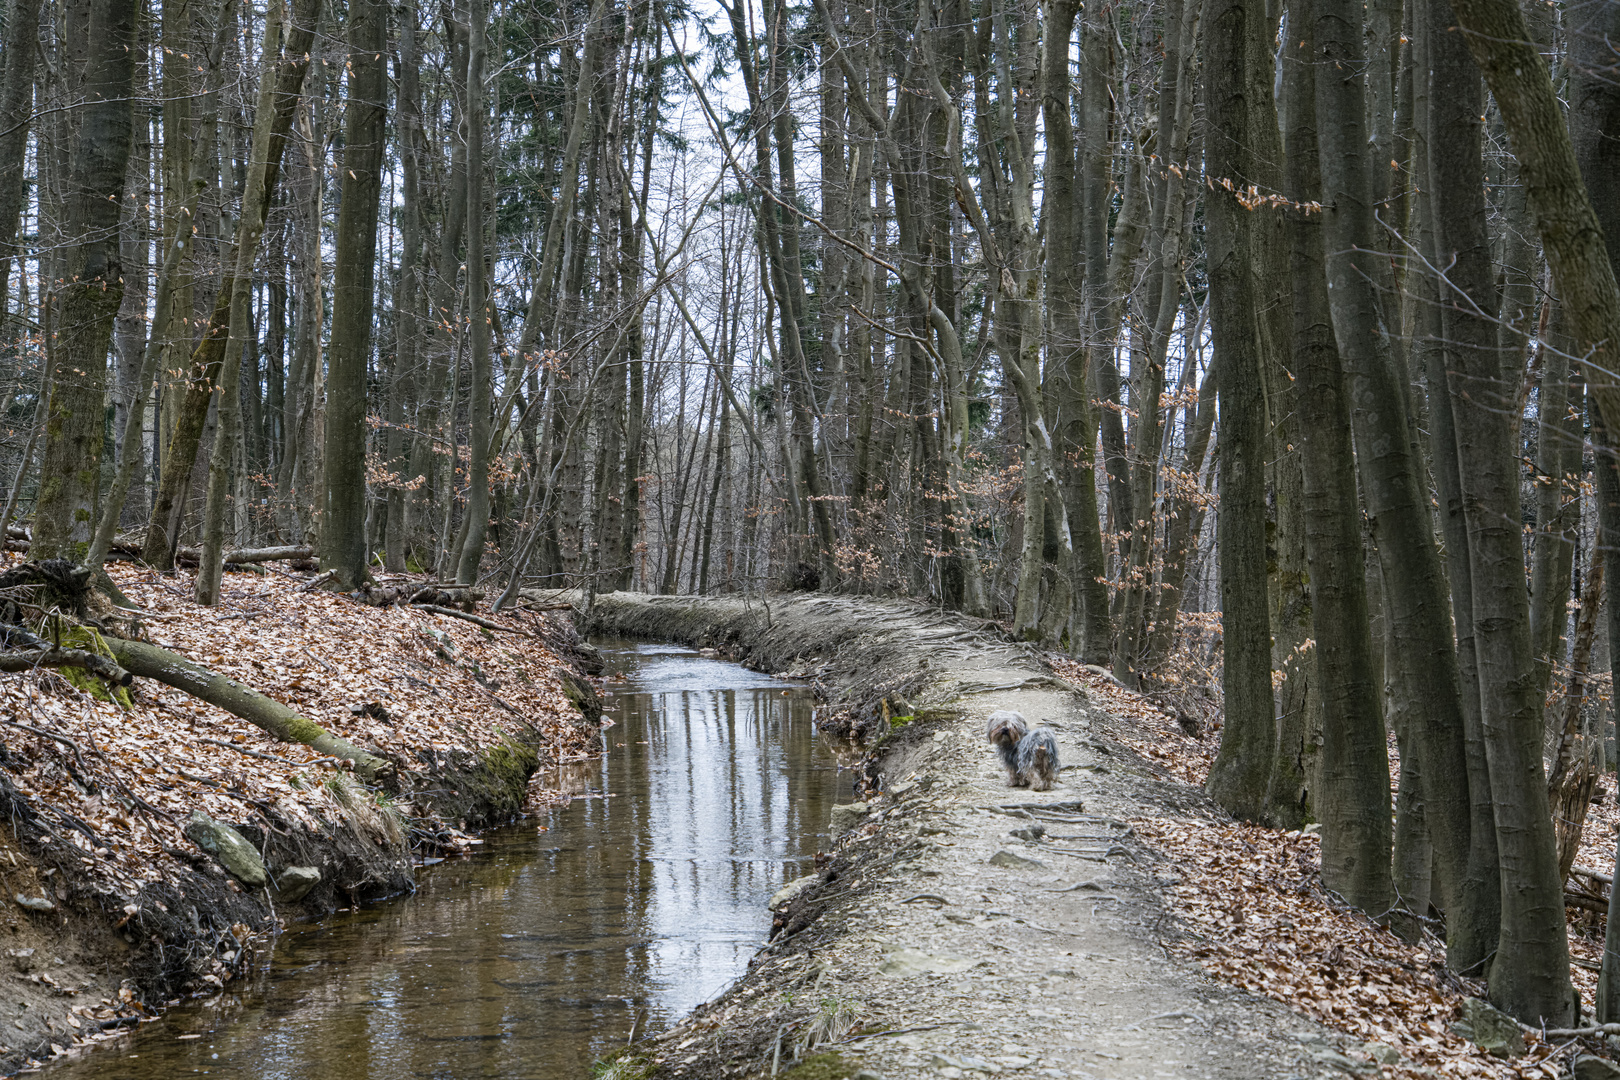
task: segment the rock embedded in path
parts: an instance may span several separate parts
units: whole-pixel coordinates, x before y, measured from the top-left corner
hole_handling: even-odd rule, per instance
[[[1505,1058],[1519,1057],[1527,1051],[1523,1033],[1517,1021],[1481,999],[1469,997],[1462,1001],[1462,1019],[1453,1025],[1453,1030],[1468,1039],[1493,1056]]]
[[[218,862],[231,875],[252,888],[264,888],[269,879],[259,854],[243,836],[230,826],[214,820],[199,810],[193,810],[186,823],[184,832],[189,839]]]
[[[282,869],[275,876],[276,899],[284,903],[294,903],[304,898],[321,880],[320,870],[313,867],[289,866]]]
[[[14,896],[15,903],[27,910],[38,912],[50,912],[55,910],[55,904],[46,897],[32,897],[19,893]]]
[[[998,851],[988,859],[989,864],[994,866],[1011,869],[1033,870],[1038,869],[1046,869],[1046,864],[1038,860],[1032,859],[1009,850],[1004,849]]]
[[[1325,1049],[1312,1052],[1311,1057],[1317,1063],[1351,1075],[1377,1075],[1380,1070],[1378,1064],[1369,1061],[1359,1060],[1333,1049]]]
[[[888,957],[878,969],[880,974],[891,977],[900,978],[925,974],[953,974],[963,972],[979,965],[982,961],[945,955],[935,955],[914,948],[902,947],[891,951]]]

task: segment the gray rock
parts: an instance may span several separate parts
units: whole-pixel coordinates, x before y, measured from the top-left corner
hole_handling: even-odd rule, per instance
[[[1312,1053],[1311,1057],[1318,1063],[1352,1075],[1376,1074],[1380,1068],[1374,1063],[1355,1059],[1335,1050],[1320,1050]]]
[[[423,632],[435,642],[435,652],[443,659],[451,663],[455,662],[456,656],[455,643],[453,638],[445,632],[433,627],[428,627]]]
[[[1389,1044],[1377,1041],[1368,1041],[1362,1048],[1362,1052],[1380,1064],[1398,1064],[1402,1058],[1399,1050]]]
[[[768,903],[768,908],[774,910],[789,903],[809,887],[820,879],[820,875],[812,874],[795,879],[773,894]]]
[[[1582,1055],[1574,1059],[1571,1067],[1574,1080],[1620,1080],[1620,1066],[1606,1059],[1591,1055]]]
[[[1044,838],[1047,831],[1044,825],[1033,824],[1026,827],[1013,830],[1009,834],[1016,838],[1031,842],[1038,842]]]
[[[830,831],[833,836],[840,836],[857,825],[870,813],[870,808],[866,802],[856,802],[848,804],[837,805],[832,808],[830,819]]]
[[[991,856],[988,861],[990,865],[1004,868],[1029,870],[1042,869],[1046,868],[1045,864],[1037,860],[1026,857],[1010,850],[1002,849]]]
[[[244,837],[230,826],[212,819],[198,810],[194,810],[188,818],[184,830],[186,836],[201,849],[212,857],[227,871],[243,883],[253,888],[265,887],[269,879],[259,854]]]
[[[978,1058],[964,1055],[959,1060],[959,1066],[965,1070],[989,1074],[998,1074],[1003,1071],[1002,1067]]]
[[[315,867],[290,866],[282,868],[275,876],[276,899],[284,903],[294,903],[305,897],[321,880],[321,872]]]
[[[19,893],[14,896],[15,903],[28,910],[38,912],[50,912],[55,910],[55,904],[46,897],[32,897]]]
[[[1465,998],[1462,1003],[1462,1020],[1453,1028],[1493,1056],[1511,1058],[1523,1055],[1526,1051],[1524,1036],[1519,1024],[1511,1017],[1478,998]]]
[[[866,1069],[862,1069],[853,1075],[852,1080],[884,1080],[884,1077],[879,1073]]]
[[[891,977],[906,977],[922,974],[953,974],[963,972],[976,966],[981,962],[972,959],[930,954],[917,949],[901,947],[892,951],[879,969],[880,974]]]
[[[38,966],[35,949],[29,948],[25,949],[7,950],[16,971],[23,974],[28,974]]]

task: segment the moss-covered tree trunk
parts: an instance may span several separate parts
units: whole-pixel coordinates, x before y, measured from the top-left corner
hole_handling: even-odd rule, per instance
[[[46,439],[30,558],[80,557],[88,547],[99,490],[108,353],[124,287],[119,225],[134,125],[129,99],[133,91],[136,19],[139,5],[129,0],[91,0],[80,126],[70,162],[63,231],[73,246],[67,256],[56,316],[58,361],[46,406]]]

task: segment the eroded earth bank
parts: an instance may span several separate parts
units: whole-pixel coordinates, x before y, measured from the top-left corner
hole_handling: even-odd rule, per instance
[[[0,661],[0,780],[0,963],[0,1073],[25,1068],[120,1035],[182,1000],[232,992],[262,964],[280,926],[413,889],[416,866],[480,843],[472,834],[545,801],[546,792],[531,781],[538,767],[593,754],[601,745],[596,693],[575,666],[590,666],[590,654],[565,616],[518,610],[493,617],[469,595],[457,606],[411,604],[426,582],[396,581],[396,603],[319,591],[313,574],[244,568],[226,575],[220,605],[193,604],[189,582],[126,566],[109,568],[133,608],[117,610],[43,581],[37,565],[0,566]],[[318,731],[317,746],[279,738],[227,708],[249,693],[293,732]],[[131,678],[119,665],[136,648],[164,657],[169,669]]]

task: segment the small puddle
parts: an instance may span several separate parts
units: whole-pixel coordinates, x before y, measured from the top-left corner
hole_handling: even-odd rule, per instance
[[[570,806],[487,834],[476,854],[419,871],[416,894],[292,929],[280,939],[267,976],[256,987],[172,1010],[163,1020],[46,1070],[56,1080],[81,1077],[163,1080],[192,1075],[284,1080],[329,1076],[361,1080],[589,1077],[591,1063],[630,1036],[669,1024],[740,976],[769,927],[764,902],[783,883],[808,872],[833,802],[851,797],[832,750],[813,734],[810,691],[671,646],[604,640],[608,753],[600,760],[548,771],[545,781],[577,795]]]

